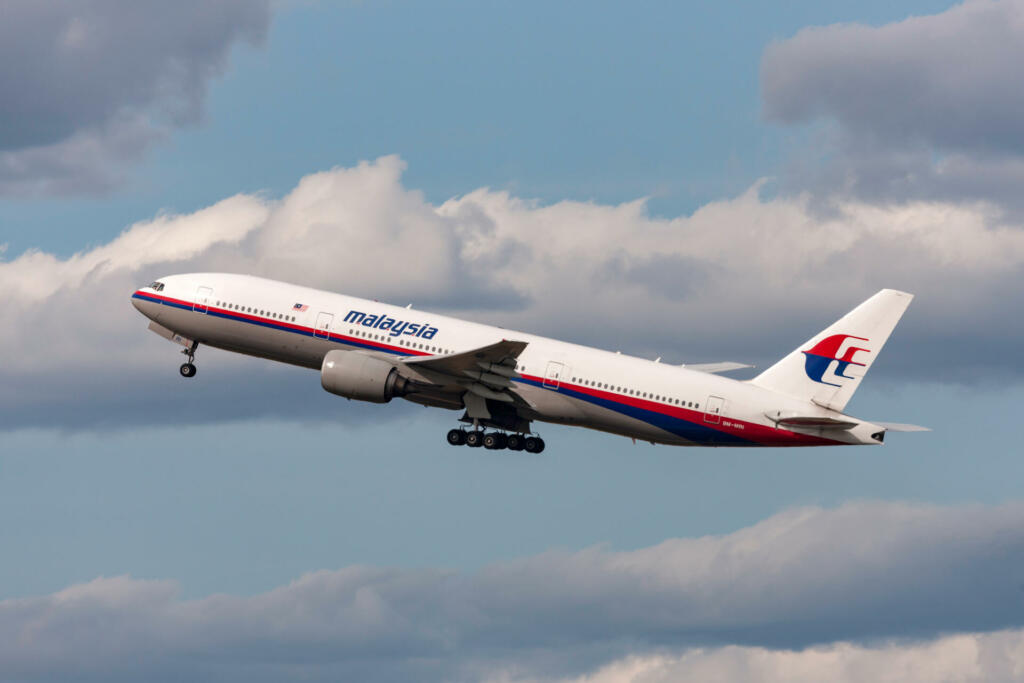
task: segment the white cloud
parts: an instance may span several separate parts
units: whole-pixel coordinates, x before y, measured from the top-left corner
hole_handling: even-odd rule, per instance
[[[1020,285],[1024,254],[1024,233],[988,205],[919,202],[883,207],[850,200],[821,215],[807,197],[764,199],[756,187],[738,197],[708,204],[690,216],[665,219],[648,216],[643,200],[614,206],[566,201],[545,205],[484,188],[435,206],[400,182],[405,163],[393,156],[375,162],[309,175],[281,200],[241,194],[189,215],[164,215],[136,224],[109,243],[64,259],[33,250],[0,264],[0,354],[18,361],[0,368],[0,425],[89,425],[106,420],[126,424],[153,412],[153,400],[187,411],[200,386],[209,404],[179,416],[212,419],[260,411],[258,397],[272,385],[281,392],[282,373],[257,360],[200,355],[201,362],[215,362],[232,381],[186,387],[175,376],[175,348],[151,334],[127,300],[133,289],[163,274],[209,270],[243,272],[452,313],[504,326],[681,362],[734,358],[767,364],[881,287],[898,287],[920,295],[886,353],[900,359],[897,370],[907,376],[932,376],[936,363],[959,351],[959,361],[943,375],[951,379],[1006,375],[1000,355],[1020,345],[1024,324],[991,304]],[[286,376],[306,396],[318,392],[317,382],[303,370]],[[245,392],[249,401],[230,400]]]
[[[670,680],[984,680],[985,673],[1020,672],[1024,662],[1024,637],[1019,570],[1024,556],[1024,506],[942,507],[862,502],[830,510],[807,508],[785,512],[726,536],[668,540],[654,547],[617,553],[600,547],[577,552],[552,552],[471,571],[358,567],[315,572],[264,594],[180,599],[175,582],[104,577],[45,596],[0,600],[0,677],[29,681],[102,678],[108,681],[168,679],[211,680],[276,680],[301,674],[307,680],[655,681]]]

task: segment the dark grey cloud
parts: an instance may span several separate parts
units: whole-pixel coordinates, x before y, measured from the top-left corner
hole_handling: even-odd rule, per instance
[[[1024,153],[1024,88],[1020,88],[1019,64],[1024,63],[1024,7],[1018,2],[973,0],[937,15],[911,18],[878,28],[853,24],[804,29],[791,39],[771,44],[765,51],[761,67],[761,83],[765,114],[770,120],[794,124],[822,117],[832,118],[857,135],[900,146],[919,141],[941,149]]]
[[[209,80],[224,69],[229,51],[237,41],[260,42],[269,26],[269,0],[188,0],[172,3],[149,0],[125,3],[112,0],[60,0],[53,2],[10,0],[4,3],[0,32],[0,180],[0,191],[72,192],[96,190],[113,181],[120,166],[138,158],[150,144],[175,127],[195,122],[200,116]]]
[[[728,536],[670,540],[646,549],[619,553],[597,548],[572,553],[555,551],[470,572],[359,567],[313,573],[272,591],[251,597],[220,595],[194,600],[180,600],[174,582],[103,578],[50,595],[0,601],[0,663],[6,680],[235,680],[273,680],[300,675],[307,680],[481,680],[514,670],[518,678],[581,674],[625,655],[731,644],[779,648],[801,648],[839,640],[872,642],[890,638],[931,638],[943,633],[1018,628],[1024,621],[1024,505],[944,507],[855,502],[834,510],[802,509],[785,512]]]
[[[761,89],[765,118],[776,123],[799,124],[822,120],[833,123],[832,136],[825,139],[827,160],[813,159],[807,168],[797,169],[796,187],[808,186],[820,193],[850,193],[866,198],[894,201],[910,199],[991,199],[1017,210],[1024,208],[1017,191],[1024,154],[1024,93],[1017,68],[1024,60],[1024,6],[1015,1],[973,0],[936,15],[913,17],[877,28],[853,23],[803,29],[792,38],[771,44],[764,52],[761,65]]]

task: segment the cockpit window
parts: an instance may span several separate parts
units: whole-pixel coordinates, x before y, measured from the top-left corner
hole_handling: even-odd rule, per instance
[[[150,286],[151,289],[158,292],[163,291],[164,287],[164,283],[158,281],[154,281]]]

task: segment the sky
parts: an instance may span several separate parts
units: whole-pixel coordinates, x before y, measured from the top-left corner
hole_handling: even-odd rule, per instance
[[[1021,290],[1024,283],[1024,100],[1016,68],[1024,59],[1024,2],[561,3],[193,1],[174,3],[10,1],[0,31],[0,452],[0,681],[133,680],[327,680],[648,683],[686,679],[737,681],[1024,681],[1024,473],[1016,428],[1023,399]],[[903,289],[917,296],[847,411],[865,419],[928,425],[932,433],[890,434],[884,447],[856,449],[687,449],[647,445],[595,432],[543,425],[547,449],[541,456],[449,448],[443,438],[456,416],[404,403],[362,406],[324,393],[314,372],[201,348],[194,381],[178,377],[178,349],[150,332],[128,300],[133,289],[162,275],[206,270],[243,272],[424,309],[675,363],[742,361],[764,368],[882,287]]]

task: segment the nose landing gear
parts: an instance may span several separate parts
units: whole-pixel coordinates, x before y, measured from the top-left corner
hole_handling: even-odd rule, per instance
[[[194,363],[195,351],[198,346],[198,342],[194,342],[191,346],[183,350],[182,353],[187,356],[188,361],[180,366],[179,371],[182,377],[187,378],[191,378],[195,376],[197,372],[197,369]]]

